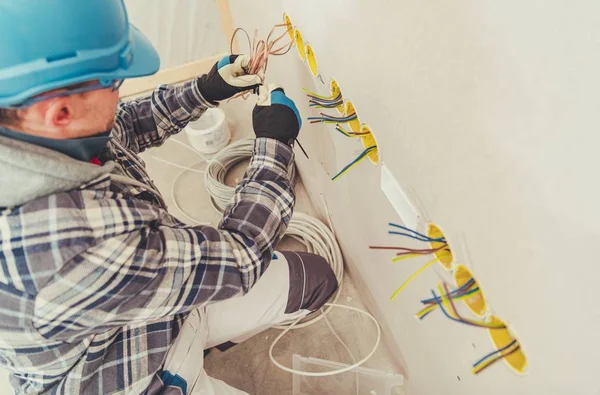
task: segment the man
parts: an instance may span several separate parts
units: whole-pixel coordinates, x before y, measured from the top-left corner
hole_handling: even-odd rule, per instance
[[[277,323],[287,322],[320,308],[338,287],[334,276],[325,259],[307,253],[273,252],[292,215],[295,198],[288,171],[293,162],[292,145],[300,129],[301,120],[295,105],[279,88],[260,86],[261,76],[246,75],[247,55],[222,58],[208,74],[180,86],[161,86],[148,98],[118,105],[118,89],[123,79],[156,73],[159,65],[158,55],[141,33],[128,24],[123,0],[66,0],[26,1],[0,0],[0,274],[0,363],[11,372],[11,382],[17,393],[154,394],[240,394],[244,393],[206,375],[203,368],[203,350],[213,347],[226,347],[243,340]],[[249,168],[218,228],[187,226],[169,214],[161,196],[154,186],[137,154],[160,144],[222,100],[248,89],[259,89],[259,101],[252,115],[257,139]]]

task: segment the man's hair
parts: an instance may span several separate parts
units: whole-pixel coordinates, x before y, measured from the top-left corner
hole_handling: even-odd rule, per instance
[[[4,124],[5,125],[13,125],[17,124],[20,120],[20,117],[18,111],[14,109],[0,108],[0,125]]]

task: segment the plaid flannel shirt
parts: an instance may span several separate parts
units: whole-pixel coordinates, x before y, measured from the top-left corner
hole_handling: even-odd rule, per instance
[[[232,297],[251,288],[266,269],[275,245],[283,235],[292,214],[295,198],[288,172],[293,160],[292,149],[274,140],[261,138],[256,140],[253,158],[218,228],[187,226],[168,214],[160,196],[142,187],[112,180],[109,173],[73,191],[42,197],[18,207],[1,209],[0,221],[0,363],[12,373],[11,382],[18,393],[101,394],[142,393],[158,378],[166,354],[188,312],[195,308]],[[149,186],[154,187],[137,153],[160,144],[202,114],[210,104],[203,99],[195,81],[177,87],[160,86],[149,98],[120,105],[111,141],[104,153],[104,159],[115,160],[119,172]]]

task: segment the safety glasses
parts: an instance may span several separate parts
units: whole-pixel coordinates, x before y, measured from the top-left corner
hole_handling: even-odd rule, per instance
[[[307,63],[312,75],[318,79],[322,83],[324,83],[323,78],[319,72],[317,58],[314,50],[311,44],[305,41],[299,29],[294,27],[290,17],[286,14],[284,14],[284,23],[288,32],[296,47],[299,55],[302,60],[307,62]]]
[[[70,86],[60,91],[48,94],[35,96],[25,101],[16,107],[21,108],[28,107],[40,102],[59,97],[63,97],[75,94],[79,94],[95,90],[110,89],[114,92],[120,88],[124,81],[125,80],[120,79],[118,80],[104,80],[90,81]]]

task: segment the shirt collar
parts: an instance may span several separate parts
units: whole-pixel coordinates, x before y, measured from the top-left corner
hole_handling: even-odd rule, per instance
[[[98,156],[110,140],[110,131],[102,133],[89,137],[74,139],[53,139],[25,134],[2,127],[0,127],[0,135],[53,150],[59,152],[77,160],[88,162],[93,158]]]

